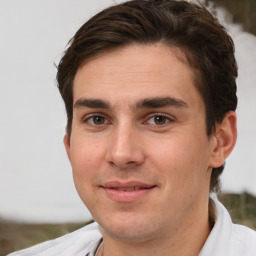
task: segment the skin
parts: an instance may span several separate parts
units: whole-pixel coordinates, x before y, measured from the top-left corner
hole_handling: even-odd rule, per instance
[[[78,69],[74,82],[74,105],[71,137],[64,136],[64,143],[72,166],[75,185],[81,198],[101,227],[104,244],[104,256],[127,255],[171,255],[198,255],[210,231],[208,211],[210,177],[212,169],[221,165],[234,146],[236,135],[236,118],[233,112],[228,113],[221,124],[217,125],[216,133],[209,137],[206,134],[205,109],[203,101],[195,86],[193,72],[178,49],[157,44],[155,45],[134,45],[109,52],[87,62]],[[104,186],[109,180],[125,184],[130,181],[141,182],[153,186],[140,197],[129,197],[129,192],[120,191],[120,197],[111,197]]]

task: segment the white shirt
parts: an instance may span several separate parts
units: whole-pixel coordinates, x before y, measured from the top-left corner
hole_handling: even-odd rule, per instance
[[[216,195],[211,195],[216,207],[216,222],[203,247],[198,256],[256,256],[256,232],[244,226],[233,224],[229,214],[225,208],[217,199]],[[76,231],[61,237],[54,240],[48,241],[30,248],[9,254],[9,256],[55,256],[59,255],[64,256],[94,256],[97,248],[102,238],[98,223],[93,223]]]

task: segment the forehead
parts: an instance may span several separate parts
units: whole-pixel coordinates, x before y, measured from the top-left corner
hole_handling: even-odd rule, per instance
[[[195,99],[200,100],[199,94],[195,87],[193,70],[189,66],[183,53],[180,49],[160,44],[152,45],[131,45],[105,53],[92,59],[83,64],[78,70],[74,80],[74,93],[73,91],[74,102],[81,97],[87,97],[102,98],[112,102],[120,101],[127,102],[128,99],[135,100],[140,100],[141,97],[164,97],[169,96],[179,98],[189,103],[191,96]]]

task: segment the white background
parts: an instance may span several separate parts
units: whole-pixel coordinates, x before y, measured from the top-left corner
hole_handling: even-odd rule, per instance
[[[106,6],[114,2],[110,0],[21,0],[0,0],[0,217],[15,220],[29,222],[54,222],[83,221],[91,217],[77,195],[73,183],[71,169],[66,157],[62,140],[65,131],[66,119],[64,106],[55,84],[56,69],[53,62],[58,63],[68,41],[85,21],[94,14]],[[256,137],[256,37],[242,31],[236,26],[228,26],[235,42],[239,67],[238,92],[239,99],[238,116],[239,135],[236,149],[228,160],[222,180],[224,191],[238,192],[248,191],[256,195]]]

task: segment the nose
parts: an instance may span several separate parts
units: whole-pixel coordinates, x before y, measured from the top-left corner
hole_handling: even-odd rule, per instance
[[[115,128],[112,132],[112,134],[106,156],[106,160],[108,163],[117,167],[120,169],[124,169],[130,167],[139,165],[143,163],[145,159],[145,155],[143,149],[141,141],[141,137],[135,127],[124,125]]]

